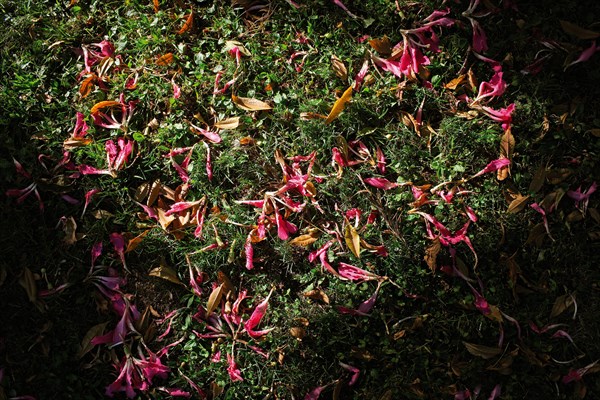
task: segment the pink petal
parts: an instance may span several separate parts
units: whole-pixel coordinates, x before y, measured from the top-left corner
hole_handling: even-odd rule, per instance
[[[386,190],[390,190],[395,188],[399,186],[398,184],[390,181],[384,178],[370,177],[372,178],[366,178],[365,177],[364,182],[371,186],[381,189]]]
[[[369,64],[368,60],[365,60],[360,70],[356,76],[355,79],[354,90],[358,92],[360,89],[367,73],[368,72]]]
[[[116,232],[114,232],[110,234],[109,239],[115,250],[119,256],[124,267],[127,268],[126,265],[124,252],[125,248],[125,241],[124,237],[120,234]]]
[[[103,249],[103,245],[102,242],[97,242],[92,246],[91,255],[91,262],[92,266],[94,266],[97,259],[102,253]]]
[[[325,386],[320,386],[313,389],[308,393],[305,395],[304,400],[318,400],[322,391],[325,389]]]
[[[86,175],[111,175],[111,172],[108,170],[101,170],[94,167],[87,165],[83,164],[78,166],[78,169],[81,174]]]
[[[233,382],[238,381],[242,381],[244,380],[241,375],[241,372],[236,362],[235,361],[233,356],[229,354],[227,354],[228,366],[227,370],[229,374],[230,378]]]
[[[181,88],[173,81],[171,81],[172,86],[173,90],[173,98],[175,99],[179,99],[181,95]]]
[[[493,172],[503,168],[507,166],[511,163],[510,159],[506,158],[500,158],[490,162],[486,167],[471,177],[474,178],[480,176],[486,173]]]
[[[588,61],[596,52],[600,51],[600,45],[598,48],[596,45],[596,40],[594,40],[591,45],[587,49],[582,52],[578,58],[569,64],[567,66],[565,69],[575,64],[582,62]]]
[[[338,266],[338,272],[341,277],[354,281],[361,281],[376,280],[380,277],[377,275],[362,269],[346,263],[340,262]]]
[[[165,212],[165,216],[168,216],[172,214],[181,212],[193,207],[203,202],[202,198],[201,200],[194,201],[188,202],[178,202],[173,204],[167,212]]]
[[[501,394],[501,385],[499,384],[497,384],[494,388],[490,394],[490,398],[489,396],[488,400],[494,400],[500,396]]]
[[[249,271],[250,270],[254,268],[253,260],[253,256],[254,252],[253,249],[250,235],[249,235],[246,241],[244,246],[246,262],[246,267]]]
[[[465,205],[465,211],[467,215],[472,222],[477,222],[478,218],[473,209],[469,206]]]
[[[244,327],[248,333],[249,332],[252,331],[261,321],[268,307],[268,302],[273,292],[272,288],[267,297],[260,303],[256,307],[248,320],[244,322]]]
[[[384,175],[386,171],[386,160],[384,155],[382,151],[378,146],[376,150],[377,164],[377,168],[380,174]]]
[[[356,382],[360,374],[360,370],[357,368],[347,364],[340,362],[339,365],[341,366],[352,373],[352,377],[348,384],[349,386],[353,386]]]
[[[77,112],[76,117],[76,123],[72,136],[74,138],[80,139],[85,137],[87,135],[88,131],[89,128],[84,119],[84,114],[80,112]]]
[[[487,37],[485,32],[481,26],[478,21],[473,18],[469,18],[472,26],[473,34],[473,50],[478,53],[482,53],[488,50]]]

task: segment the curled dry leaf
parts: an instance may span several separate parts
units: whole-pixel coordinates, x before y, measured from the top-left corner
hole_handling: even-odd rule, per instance
[[[457,87],[461,85],[467,81],[467,74],[463,74],[458,77],[451,80],[451,81],[444,85],[444,88],[451,90],[455,90]]]
[[[529,192],[534,194],[538,192],[542,187],[545,181],[546,177],[546,166],[544,165],[540,165],[540,166],[536,171],[533,177],[528,190]]]
[[[159,11],[159,0],[153,0],[153,5],[154,13],[158,13]]]
[[[222,284],[223,286],[223,295],[227,296],[228,293],[234,293],[235,289],[232,283],[228,277],[224,272],[220,271],[219,270],[217,274],[218,276],[218,282]]]
[[[150,229],[148,229],[143,232],[137,236],[128,241],[125,253],[128,253],[136,249],[145,237],[150,231]]]
[[[121,103],[117,101],[101,101],[97,103],[91,108],[90,113],[95,113],[100,110],[106,108],[112,107],[121,106]]]
[[[574,296],[570,294],[567,294],[560,296],[556,299],[551,312],[550,317],[551,318],[557,317],[569,308],[575,304]]]
[[[330,302],[329,298],[325,292],[323,290],[319,289],[314,289],[303,293],[303,296],[310,298],[314,300],[318,300],[324,302],[325,304],[329,304]]]
[[[318,239],[318,235],[310,234],[304,234],[292,239],[289,243],[290,245],[302,247],[306,247],[313,243]]]
[[[95,74],[91,74],[90,76],[83,80],[79,89],[79,92],[82,98],[84,98],[88,96],[91,92],[93,88],[96,81],[97,77]]]
[[[441,246],[439,238],[437,236],[427,248],[425,254],[424,259],[431,271],[436,271],[437,267],[437,257],[441,249]]]
[[[559,21],[564,32],[571,35],[583,40],[588,40],[595,39],[600,37],[600,33],[582,28],[579,26],[567,21],[561,20]]]
[[[489,359],[494,357],[502,353],[502,348],[484,346],[470,343],[462,341],[469,353],[475,356],[480,357],[484,359]]]
[[[303,327],[293,327],[291,328],[290,329],[290,335],[300,341],[304,338],[306,333]]]
[[[63,230],[65,234],[64,241],[66,245],[72,245],[76,243],[81,237],[81,236],[76,233],[77,225],[73,217],[69,217],[64,221],[64,225]]]
[[[325,124],[329,124],[338,117],[345,108],[347,103],[351,100],[353,90],[351,85],[343,94],[334,104],[332,108],[325,121]]]
[[[302,112],[300,115],[300,119],[303,120],[321,119],[325,119],[328,117],[322,114],[310,112]]]
[[[24,267],[21,275],[19,279],[19,283],[25,290],[27,294],[28,298],[30,302],[35,303],[37,299],[37,287],[34,276],[30,269],[28,267]]]
[[[253,98],[239,97],[233,94],[232,95],[232,101],[239,107],[244,110],[249,111],[253,111],[270,110],[273,108],[267,103]]]
[[[239,125],[239,117],[232,117],[219,121],[214,124],[214,127],[220,129],[225,130],[229,130],[236,129]]]
[[[385,36],[380,39],[374,38],[376,39],[370,39],[368,42],[370,46],[382,56],[386,56],[391,54],[392,50],[391,42],[389,38]]]
[[[337,76],[343,80],[346,81],[348,77],[347,69],[345,65],[337,56],[333,55],[332,54],[331,61],[332,68],[336,76]]]

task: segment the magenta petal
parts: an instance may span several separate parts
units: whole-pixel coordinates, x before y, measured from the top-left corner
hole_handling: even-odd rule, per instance
[[[241,377],[241,372],[236,362],[235,361],[233,356],[229,354],[227,354],[228,366],[227,370],[229,374],[230,378],[233,382],[238,381],[242,381],[244,380],[242,376]]]
[[[250,270],[254,268],[253,259],[253,255],[254,253],[250,235],[249,235],[246,241],[244,246],[246,262],[246,267],[249,271]]]
[[[305,395],[304,400],[318,400],[322,391],[324,390],[325,386],[320,386],[313,389],[308,393]]]
[[[339,364],[345,369],[351,372],[352,376],[348,384],[349,386],[353,386],[356,382],[360,374],[360,370],[357,368],[347,364],[340,362]]]
[[[371,186],[378,188],[378,189],[389,190],[393,189],[399,186],[398,184],[390,181],[384,178],[370,177],[372,178],[366,178],[365,177],[364,182]]]
[[[376,280],[379,278],[377,275],[362,269],[346,263],[340,262],[338,266],[338,272],[341,277],[354,281],[361,281]]]
[[[248,331],[252,330],[259,324],[267,310],[268,306],[268,302],[273,292],[272,288],[267,297],[260,303],[256,307],[248,320],[244,324],[244,328]]]
[[[506,158],[500,158],[490,162],[486,167],[471,177],[473,178],[477,177],[486,173],[493,172],[503,168],[507,166],[511,163],[510,159]]]

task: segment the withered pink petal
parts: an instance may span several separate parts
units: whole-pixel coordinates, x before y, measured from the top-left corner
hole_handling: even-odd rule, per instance
[[[473,50],[478,53],[482,53],[488,51],[487,37],[485,32],[481,25],[478,21],[473,18],[469,18],[470,22],[472,26],[473,34],[472,44],[473,46]]]
[[[332,2],[346,12],[351,18],[355,19],[359,18],[356,15],[349,11],[347,7],[339,0],[332,0]]]
[[[395,188],[399,186],[398,184],[390,181],[384,178],[370,177],[372,178],[366,178],[365,177],[364,182],[371,186],[384,190],[390,190]]]
[[[91,262],[92,266],[94,266],[97,259],[102,253],[103,249],[103,245],[102,242],[97,242],[92,246],[91,253]]]
[[[244,247],[245,253],[246,263],[245,265],[248,270],[250,270],[254,268],[253,260],[253,256],[254,252],[252,244],[250,235],[249,235],[245,243]]]
[[[108,170],[101,170],[91,166],[90,165],[82,164],[77,167],[80,173],[84,175],[111,175],[111,172]]]
[[[242,376],[241,377],[241,372],[237,364],[234,359],[233,355],[227,354],[228,366],[227,370],[231,380],[234,382],[237,381],[242,381],[244,380]]]
[[[496,171],[510,165],[511,161],[507,158],[500,158],[490,162],[486,167],[478,172],[474,175],[471,177],[474,178],[480,176],[487,173]]]
[[[354,281],[359,281],[378,280],[379,276],[370,272],[357,267],[346,263],[340,262],[338,266],[338,272],[339,276]]]
[[[124,267],[127,268],[125,260],[124,249],[125,251],[125,241],[124,237],[120,234],[116,232],[112,232],[109,237],[110,241],[113,246],[115,251],[119,256]]]
[[[252,330],[259,324],[267,310],[268,306],[268,302],[273,292],[272,288],[267,297],[261,302],[257,305],[250,317],[244,324],[244,328],[248,331]]]
[[[340,367],[341,366],[352,373],[352,376],[348,384],[349,386],[353,386],[356,382],[360,374],[360,369],[345,363],[339,362]]]
[[[382,150],[381,150],[379,146],[378,146],[376,150],[377,164],[377,168],[380,174],[385,175],[386,171],[386,159]]]
[[[305,395],[304,400],[318,400],[322,391],[325,389],[325,386],[320,386],[313,389],[308,393]]]
[[[582,52],[578,58],[569,64],[567,66],[565,69],[575,64],[582,62],[588,61],[596,52],[600,51],[600,46],[596,46],[596,40],[594,40],[590,46]]]

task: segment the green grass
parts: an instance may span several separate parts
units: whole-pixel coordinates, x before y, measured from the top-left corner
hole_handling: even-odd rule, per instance
[[[488,35],[488,56],[501,62],[508,91],[489,105],[497,110],[515,102],[512,130],[516,142],[509,179],[498,181],[493,172],[458,185],[469,194],[418,209],[436,217],[454,233],[467,221],[465,206],[473,207],[479,219],[466,231],[478,255],[478,265],[466,243],[456,243],[456,261],[443,245],[433,272],[423,258],[430,243],[422,216],[410,212],[414,198],[408,185],[385,191],[361,183],[366,178],[381,175],[369,161],[339,170],[332,162],[332,149],[360,139],[373,159],[379,146],[387,158],[385,178],[393,182],[433,186],[470,177],[498,157],[503,128],[483,114],[464,119],[465,103],[456,103],[454,96],[471,89],[447,90],[444,85],[471,67],[478,83],[491,79],[493,70],[470,53],[471,23],[461,15],[467,4],[416,3],[383,1],[345,2],[355,19],[329,1],[303,1],[309,6],[296,9],[285,1],[259,2],[244,12],[244,2],[162,2],[155,14],[151,1],[14,2],[0,1],[5,27],[0,36],[0,130],[3,140],[0,161],[1,193],[35,182],[46,207],[42,214],[33,194],[20,204],[3,195],[0,274],[0,368],[0,399],[29,395],[39,398],[98,399],[118,376],[113,366],[130,351],[156,351],[175,343],[160,360],[171,370],[165,379],[158,377],[138,398],[170,398],[163,388],[178,388],[196,394],[186,377],[215,399],[302,398],[313,388],[326,386],[320,398],[453,398],[454,392],[481,385],[484,399],[500,383],[503,399],[540,398],[595,398],[600,392],[593,367],[579,383],[561,383],[568,370],[582,368],[600,359],[598,314],[598,194],[591,195],[585,217],[565,193],[581,186],[583,191],[600,178],[598,130],[598,56],[564,70],[564,64],[591,44],[562,31],[560,19],[597,31],[586,1],[543,7],[521,4],[518,11],[501,7],[479,20]],[[430,91],[420,82],[408,82],[399,97],[398,86],[403,80],[369,63],[369,78],[338,118],[328,125],[321,119],[302,120],[301,113],[328,114],[335,101],[352,82],[373,48],[358,38],[389,36],[392,45],[402,41],[402,31],[418,26],[431,12],[448,6],[455,26],[437,29],[441,53],[428,52]],[[246,270],[244,244],[262,210],[236,201],[261,199],[286,183],[275,153],[279,152],[290,166],[291,157],[317,152],[311,179],[320,209],[296,192],[290,198],[307,203],[302,211],[283,216],[298,227],[297,235],[319,232],[318,240],[304,248],[279,239],[276,227],[267,231],[265,240],[254,244],[254,269]],[[127,336],[123,345],[98,345],[81,357],[77,355],[89,329],[103,322],[112,330],[119,319],[88,276],[91,246],[103,241],[104,251],[96,262],[96,274],[105,275],[110,267],[128,280],[120,289],[140,312],[154,308],[150,324]],[[202,339],[207,322],[193,315],[206,306],[220,272],[227,276],[237,292],[245,288],[244,319],[274,289],[267,312],[257,329],[275,328],[260,341],[241,333],[240,338]],[[206,218],[202,236],[194,239],[195,222],[180,230],[163,230],[134,200],[139,186],[158,180],[188,201],[206,199]],[[125,136],[136,143],[128,163],[114,174],[74,177],[75,167],[55,167],[63,156],[63,143],[73,132],[76,111],[84,113],[92,143],[69,150],[72,162],[107,169],[106,142]],[[337,236],[342,239],[327,251],[332,267],[343,261],[385,277],[369,317],[340,314],[338,306],[355,309],[375,292],[378,283],[341,280],[308,260],[309,254]],[[96,86],[85,99],[79,93],[83,58],[76,51],[104,39],[113,43],[120,62],[108,69],[105,90]],[[466,283],[439,270],[455,263],[473,279],[472,285],[492,304],[519,322],[521,333],[503,316],[504,341],[499,353],[488,360],[470,353],[462,342],[497,348],[501,326],[475,309],[475,296]],[[120,99],[138,101],[126,130],[95,127],[89,110],[100,101]],[[383,258],[364,248],[359,260],[344,242],[345,213],[354,207],[364,211],[358,226],[359,236],[372,246],[384,244],[390,255]],[[240,118],[238,128],[220,131],[221,143],[209,143],[214,178],[206,177],[206,149],[202,137],[189,129],[189,122],[205,128],[234,115]],[[115,231],[130,239],[149,231],[136,248],[126,254],[127,273],[108,238]],[[167,154],[173,149],[194,146],[189,167],[189,187],[185,186]],[[231,94],[269,102],[272,111],[244,112],[232,101]],[[544,232],[541,215],[528,206],[534,202],[549,205],[552,195],[564,196],[547,216],[553,241]],[[529,321],[541,326],[558,323],[575,341],[532,332]],[[417,135],[402,113],[415,116],[421,107],[423,120],[436,132]],[[578,312],[572,307],[549,319],[556,299],[569,293],[576,297]],[[245,381],[231,382],[226,356],[235,341],[235,358]],[[507,213],[509,193],[531,196],[522,212]],[[520,72],[539,54],[552,54],[537,75]],[[242,55],[239,66],[226,49],[227,41],[239,41],[250,55]],[[160,265],[175,273],[181,285],[148,273]],[[189,283],[189,267],[202,275],[201,295],[194,294]],[[347,66],[347,80],[336,75],[330,65],[334,54]],[[72,217],[79,240],[69,245],[63,221]],[[213,94],[216,73],[222,73],[220,87],[235,77],[235,83],[223,94]],[[170,334],[159,340],[167,325],[157,321],[175,309]],[[348,386],[351,375],[339,362],[361,369],[356,385]],[[530,185],[539,166],[546,166],[546,177],[535,187]],[[31,271],[37,297],[28,298],[26,270]],[[308,298],[302,293],[322,289],[330,302]],[[101,189],[82,216],[85,192]],[[178,34],[192,8],[195,22],[189,31]],[[16,175],[13,158],[19,161],[33,178]],[[157,66],[156,59],[172,52],[173,63]],[[127,80],[137,74],[137,87],[124,90]],[[261,347],[269,355],[265,359],[246,345]],[[288,62],[293,53],[304,51],[307,58]],[[365,224],[371,210],[380,214],[373,224]],[[64,194],[82,201],[77,206],[65,202]],[[527,240],[537,228],[544,236],[539,240]],[[64,289],[48,296],[39,293],[65,285]],[[174,99],[172,82],[181,88],[181,97]],[[223,248],[200,250],[220,241]],[[173,158],[181,165],[187,152]],[[220,349],[221,362],[210,361]]]

